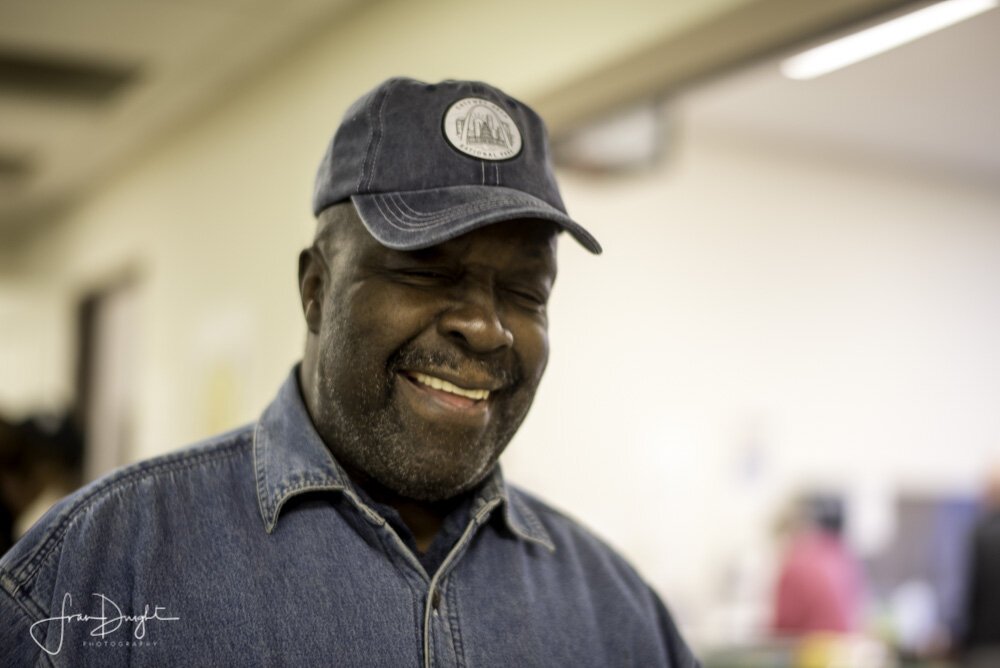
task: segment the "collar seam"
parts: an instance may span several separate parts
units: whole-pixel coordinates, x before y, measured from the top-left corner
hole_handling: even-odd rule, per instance
[[[310,477],[290,485],[283,483],[275,483],[273,490],[268,482],[266,461],[262,449],[266,448],[266,444],[261,443],[261,449],[258,448],[258,436],[262,421],[258,421],[254,429],[253,446],[253,454],[255,462],[258,506],[267,534],[273,533],[280,517],[281,508],[288,499],[306,491],[342,491],[346,488],[343,483],[334,476],[327,474],[318,478],[313,478],[309,473],[303,474]]]
[[[269,518],[268,513],[270,506],[270,497],[267,492],[266,473],[266,469],[263,463],[263,458],[260,456],[257,443],[261,420],[257,421],[254,430],[252,446],[255,470],[256,486],[258,505],[265,528],[265,530],[269,535],[272,531],[275,523]],[[269,507],[265,509],[265,504]]]
[[[551,552],[555,552],[556,548],[550,536],[529,506],[515,493],[509,493],[507,496],[510,506],[512,522],[509,522],[512,530],[524,539],[539,544]],[[519,526],[523,522],[525,527]]]
[[[324,484],[317,481],[309,481],[281,490],[274,495],[276,499],[272,516],[267,524],[267,533],[273,533],[280,518],[280,512],[286,502],[293,497],[308,491],[319,491],[344,492],[344,487],[338,483]]]

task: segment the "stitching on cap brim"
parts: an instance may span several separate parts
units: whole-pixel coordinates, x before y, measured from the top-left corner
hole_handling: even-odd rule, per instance
[[[594,254],[602,253],[601,245],[589,232],[566,215],[539,199],[520,191],[499,187],[489,187],[487,193],[481,193],[460,204],[436,211],[422,211],[414,208],[412,196],[442,191],[415,191],[411,192],[353,195],[351,199],[370,233],[383,245],[398,250],[414,250],[435,245],[487,225],[520,218],[531,218],[555,222],[572,235],[581,245]]]

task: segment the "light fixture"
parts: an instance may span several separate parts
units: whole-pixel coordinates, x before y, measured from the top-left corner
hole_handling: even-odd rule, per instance
[[[557,166],[568,168],[579,171],[604,174],[624,173],[650,167],[658,163],[671,146],[669,119],[662,103],[647,101],[590,123],[553,142],[553,150]]]
[[[923,8],[809,50],[781,62],[781,71],[786,77],[799,80],[811,79],[834,71],[902,45],[996,7],[1000,4],[999,0],[947,0]]]

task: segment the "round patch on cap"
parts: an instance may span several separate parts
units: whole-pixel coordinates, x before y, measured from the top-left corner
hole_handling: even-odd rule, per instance
[[[498,105],[485,99],[469,97],[461,99],[450,106],[444,116],[444,134],[451,145],[462,153],[480,159],[497,161],[512,158],[520,152],[522,145],[522,139],[519,131],[510,115]]]

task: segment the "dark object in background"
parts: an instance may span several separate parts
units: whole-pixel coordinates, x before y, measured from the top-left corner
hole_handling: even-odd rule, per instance
[[[36,417],[17,423],[0,418],[0,554],[6,552],[16,541],[17,519],[49,489],[55,487],[63,494],[80,485],[82,460],[82,440],[70,417],[54,419]]]
[[[973,657],[987,652],[994,659],[1000,659],[1000,473],[990,481],[986,493],[983,514],[973,530],[969,556],[969,577],[966,592],[964,651],[969,665],[980,665],[973,662]],[[1000,665],[1000,663],[992,663],[988,665]]]
[[[804,501],[806,515],[818,529],[836,536],[842,536],[844,529],[844,502],[839,496],[817,494],[807,497]]]

